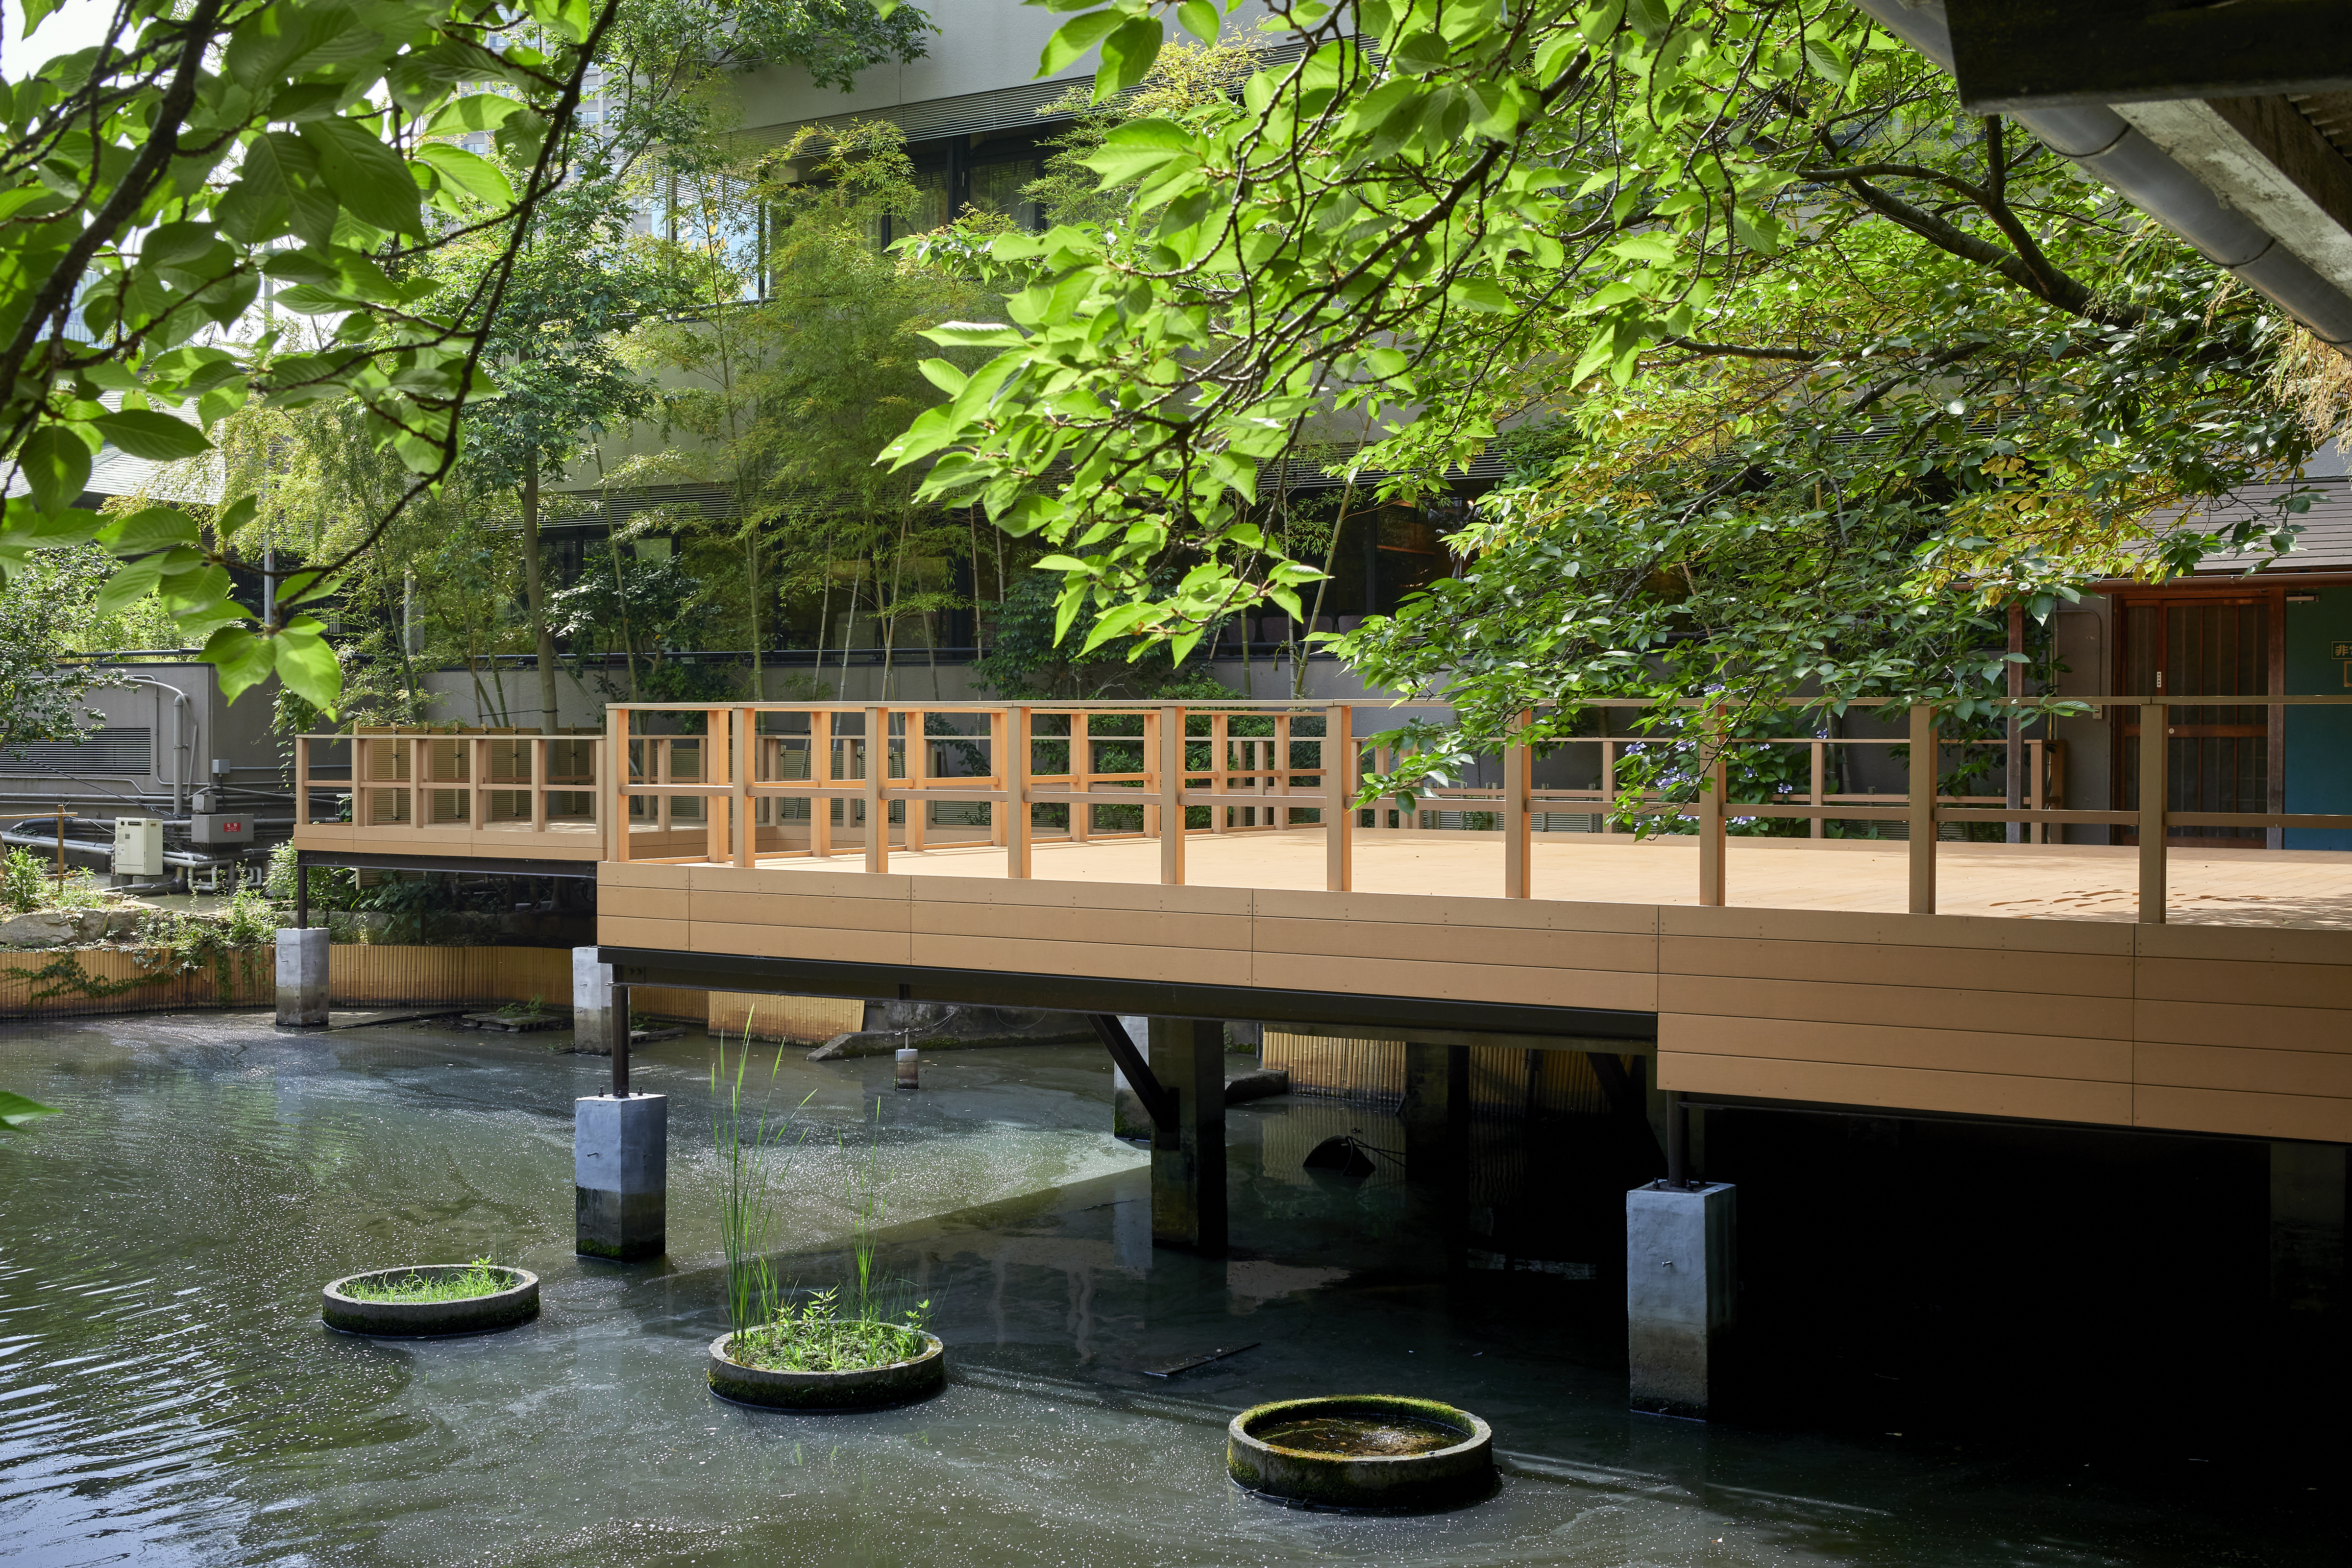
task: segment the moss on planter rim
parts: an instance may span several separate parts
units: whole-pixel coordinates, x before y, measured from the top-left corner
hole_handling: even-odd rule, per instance
[[[362,1300],[348,1294],[343,1288],[358,1281],[393,1281],[413,1274],[431,1278],[466,1273],[470,1264],[426,1264],[366,1271],[331,1282],[321,1292],[321,1319],[330,1328],[372,1337],[438,1337],[484,1332],[512,1327],[538,1317],[540,1310],[540,1282],[538,1275],[518,1268],[497,1267],[510,1281],[507,1288],[488,1294],[433,1302],[393,1302]]]
[[[1395,1395],[1340,1395],[1271,1402],[1241,1413],[1228,1427],[1228,1473],[1242,1489],[1289,1506],[1360,1511],[1398,1512],[1431,1511],[1469,1504],[1491,1494],[1496,1484],[1490,1429],[1483,1419],[1442,1402]],[[1402,1421],[1458,1433],[1461,1441],[1421,1454],[1371,1456],[1330,1454],[1272,1445],[1255,1436],[1255,1430],[1290,1420],[1353,1417]]]
[[[733,1334],[721,1335],[709,1344],[706,1376],[713,1394],[730,1402],[771,1408],[815,1412],[873,1409],[910,1403],[933,1395],[945,1387],[946,1371],[943,1342],[935,1335],[925,1332],[926,1350],[915,1358],[882,1366],[828,1373],[784,1371],[747,1366],[730,1358],[725,1351]]]

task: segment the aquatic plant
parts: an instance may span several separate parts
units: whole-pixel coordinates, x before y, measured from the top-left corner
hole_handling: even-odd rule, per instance
[[[515,1283],[511,1275],[485,1256],[472,1260],[461,1273],[427,1278],[413,1270],[399,1279],[379,1277],[354,1281],[343,1288],[343,1293],[358,1300],[378,1303],[415,1304],[459,1300],[490,1295],[508,1289]]]
[[[726,1292],[730,1329],[738,1333],[780,1320],[785,1294],[772,1266],[782,1209],[779,1186],[780,1155],[793,1137],[794,1120],[814,1093],[780,1118],[770,1115],[768,1106],[783,1050],[780,1045],[772,1063],[768,1087],[755,1106],[746,1105],[745,1079],[751,1058],[749,1020],[730,1074],[724,1036],[719,1036],[719,1052],[711,1069],[714,1139],[720,1165],[722,1239],[726,1260]]]

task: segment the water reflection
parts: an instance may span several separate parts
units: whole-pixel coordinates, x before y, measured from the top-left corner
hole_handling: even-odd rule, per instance
[[[123,1018],[0,1030],[0,1080],[68,1111],[0,1151],[0,1562],[379,1564],[847,1563],[1885,1563],[2322,1562],[2321,1518],[2115,1481],[2064,1480],[1994,1460],[1627,1418],[1609,1339],[1608,1279],[1451,1267],[1421,1194],[1387,1180],[1334,1188],[1297,1171],[1305,1148],[1354,1126],[1377,1143],[1394,1128],[1350,1106],[1268,1101],[1233,1117],[1235,1257],[1216,1261],[1150,1249],[1142,1155],[1108,1137],[1108,1074],[1091,1050],[1059,1047],[942,1056],[884,1110],[895,1215],[887,1257],[933,1300],[959,1371],[945,1396],[908,1410],[836,1417],[750,1412],[712,1402],[699,1382],[700,1347],[722,1326],[703,1040],[656,1047],[644,1086],[673,1096],[672,1258],[635,1267],[571,1257],[570,1104],[604,1068],[534,1045],[413,1027],[281,1037],[258,1017]],[[1221,1425],[1245,1403],[1342,1386],[1432,1394],[1486,1415],[1507,1457],[1504,1492],[1479,1510],[1418,1521],[1292,1514],[1236,1495],[1223,1482]],[[319,1283],[368,1265],[487,1254],[543,1275],[543,1316],[506,1335],[396,1345],[327,1333],[315,1319]],[[818,1092],[793,1187],[792,1272],[819,1281],[840,1265],[844,1151],[891,1065],[783,1060],[779,1100]],[[1536,1220],[1489,1193],[1486,1252],[1531,1256]],[[1147,1370],[1253,1341],[1257,1347],[1163,1382]],[[1593,1243],[1567,1217],[1552,1249]]]

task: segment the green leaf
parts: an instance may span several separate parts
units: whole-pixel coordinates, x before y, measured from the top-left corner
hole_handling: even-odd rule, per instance
[[[920,361],[918,368],[930,383],[950,396],[961,392],[968,378],[965,373],[950,362],[942,359],[932,358]]]
[[[1024,347],[1028,340],[1018,329],[1009,324],[950,321],[924,331],[919,334],[945,347]]]
[[[1220,35],[1221,24],[1218,9],[1208,0],[1183,0],[1177,9],[1180,24],[1203,45],[1215,46]]]
[[[428,136],[456,135],[469,132],[495,131],[526,106],[520,99],[499,94],[482,93],[457,98],[439,108],[427,123],[423,133]]]
[[[1048,40],[1041,55],[1039,75],[1051,75],[1065,69],[1123,23],[1122,14],[1113,8],[1084,13],[1063,25]]]
[[[113,446],[132,457],[152,461],[168,462],[184,460],[211,449],[211,444],[199,430],[175,417],[153,411],[131,410],[98,416],[91,422]]]
[[[91,612],[92,618],[100,620],[121,614],[154,592],[162,574],[160,557],[133,562],[118,570],[101,588],[93,602]]]
[[[450,143],[429,142],[418,150],[417,159],[432,166],[465,194],[493,206],[503,207],[512,205],[516,198],[507,176],[497,166],[475,153]]]
[[[302,144],[312,153],[339,205],[360,220],[392,232],[420,236],[424,233],[416,184],[401,159],[368,125],[350,117],[304,122],[299,132]]]
[[[91,470],[91,452],[79,435],[57,424],[39,426],[23,443],[16,456],[37,509],[47,513],[66,510],[86,488]]]
[[[1171,121],[1154,118],[1130,121],[1111,131],[1098,149],[1082,160],[1084,165],[1102,174],[1104,190],[1134,180],[1181,158],[1192,158],[1197,142],[1191,132]]]
[[[341,689],[341,667],[331,646],[325,642],[322,625],[310,616],[294,616],[274,638],[277,671],[289,688],[331,720],[334,717]]]
[[[0,1090],[0,1127],[16,1129],[41,1119],[61,1114],[59,1110],[11,1091]],[[41,0],[27,0],[27,18],[37,18]]]
[[[277,652],[272,645],[277,639],[262,637],[248,625],[236,624],[221,626],[206,641],[200,658],[216,668],[222,690],[231,702],[244,691],[268,679],[276,668]]]
[[[1480,278],[1464,278],[1448,286],[1447,296],[1450,300],[1466,309],[1481,312],[1504,313],[1513,310],[1513,303],[1508,294],[1490,279]]]
[[[1101,103],[1116,92],[1138,86],[1150,71],[1164,42],[1164,25],[1156,17],[1138,16],[1129,19],[1103,39],[1100,47],[1102,62],[1097,73],[1094,100]]]
[[[196,545],[201,536],[197,521],[184,511],[171,506],[150,506],[133,513],[110,526],[100,536],[102,542],[118,556],[127,558],[178,547]]]

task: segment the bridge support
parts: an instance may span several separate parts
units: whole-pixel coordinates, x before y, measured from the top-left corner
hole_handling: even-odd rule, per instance
[[[329,931],[325,928],[286,928],[278,931],[275,966],[276,1024],[287,1027],[322,1027],[329,1023]]]
[[[1222,1255],[1227,1244],[1227,1220],[1223,1026],[1213,1021],[1153,1017],[1149,1022],[1150,1070],[1171,1101],[1171,1117],[1155,1124],[1151,1155],[1152,1240],[1155,1246],[1184,1247],[1213,1256]]]
[[[2346,1285],[2347,1150],[2344,1145],[2275,1142],[2270,1144],[2270,1225],[2272,1297],[2275,1307],[2298,1314],[2326,1314],[2343,1304]]]
[[[625,1261],[661,1256],[666,1247],[667,1096],[635,1094],[582,1098],[575,1101],[575,1250],[578,1254]]]
[[[572,949],[572,1004],[575,1047],[581,1050],[608,1055],[614,1042],[614,990],[612,966],[596,961],[597,948],[591,946]]]
[[[1445,1186],[1459,1185],[1465,1174],[1469,1110],[1468,1047],[1409,1043],[1405,1047],[1405,1089],[1401,1112],[1404,1131],[1407,1180],[1418,1184]]]
[[[1113,1136],[1139,1142],[1150,1141],[1154,1133],[1150,1111],[1116,1060],[1113,1064]],[[1119,1016],[1118,1021],[1146,1063],[1150,1063],[1149,1019],[1141,1016]]]
[[[1663,1180],[1628,1193],[1626,1210],[1630,1407],[1637,1411],[1695,1419],[1706,1418],[1717,1354],[1736,1318],[1735,1188],[1727,1184],[1695,1183],[1685,1186]]]

